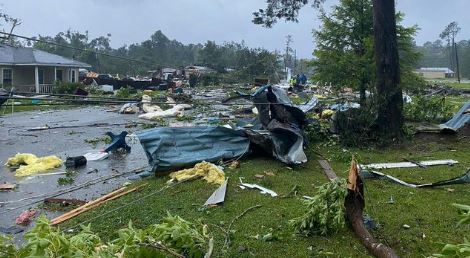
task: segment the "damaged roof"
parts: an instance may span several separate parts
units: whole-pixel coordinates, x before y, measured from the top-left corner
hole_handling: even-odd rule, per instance
[[[77,67],[84,68],[91,67],[91,65],[71,59],[66,58],[58,55],[53,54],[40,50],[28,47],[14,47],[0,44],[0,65],[21,65],[54,66],[58,66]]]

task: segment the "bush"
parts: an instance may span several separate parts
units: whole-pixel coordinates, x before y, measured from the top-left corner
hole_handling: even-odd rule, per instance
[[[115,95],[117,98],[122,98],[124,99],[129,98],[138,91],[135,90],[135,89],[129,86],[119,88],[116,92]]]
[[[433,97],[416,96],[412,98],[412,103],[405,104],[404,109],[404,116],[406,120],[420,122],[438,122],[436,123],[444,122],[450,119],[453,115],[452,110],[452,105],[446,102],[446,98],[437,96]]]
[[[54,85],[53,92],[53,93],[58,94],[74,94],[77,88],[79,88],[84,89],[84,85],[80,83],[76,83],[66,82],[56,81]]]

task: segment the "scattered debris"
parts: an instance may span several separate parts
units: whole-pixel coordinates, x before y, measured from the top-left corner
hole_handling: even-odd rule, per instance
[[[460,162],[453,160],[433,160],[429,161],[422,161],[408,162],[386,163],[379,163],[364,165],[359,165],[361,169],[383,169],[402,168],[410,168],[422,166],[430,166],[443,165],[447,165],[451,166],[455,164],[458,164]],[[419,163],[420,165],[416,164]]]
[[[44,201],[45,204],[52,203],[58,203],[64,205],[83,205],[87,203],[86,201],[75,199],[54,198],[48,198],[44,199]]]
[[[449,131],[454,132],[460,133],[466,136],[470,136],[470,112],[467,110],[470,110],[470,101],[469,101],[464,104],[464,105],[454,116],[453,118],[444,124],[441,124],[440,127],[443,132]]]
[[[402,227],[405,229],[409,229],[412,227],[410,226],[406,224],[405,223]]]
[[[239,179],[240,181],[240,188],[243,189],[248,188],[252,189],[256,189],[260,190],[261,194],[268,194],[272,196],[270,197],[277,197],[278,195],[277,193],[271,190],[256,184],[253,184],[243,183],[241,176]]]
[[[447,159],[449,160],[433,160],[421,161],[407,162],[385,163],[379,163],[364,165],[359,165],[361,169],[377,169],[396,168],[410,168],[419,167],[418,163],[422,165],[420,166],[430,166],[447,165],[451,166],[459,163],[458,161],[451,159]]]
[[[131,148],[126,142],[125,140],[128,133],[127,131],[122,131],[120,134],[116,135],[111,132],[106,132],[106,135],[110,137],[111,139],[110,145],[106,148],[105,149],[104,151],[110,153],[108,152],[113,152],[118,150],[121,149],[125,150],[126,152],[130,152]]]
[[[170,180],[171,182],[175,181],[179,182],[180,181],[185,181],[195,179],[201,177],[209,183],[213,183],[221,185],[225,182],[225,176],[223,171],[217,166],[211,163],[207,162],[203,162],[196,164],[193,168],[187,169],[182,170],[174,172],[169,175],[172,180]]]
[[[140,185],[142,186],[135,187],[130,189],[126,187],[123,187],[117,190],[103,196],[93,201],[89,202],[84,205],[77,208],[60,216],[55,218],[56,219],[51,220],[51,225],[56,225],[87,211],[94,208],[99,206],[106,202],[116,199],[122,196],[135,191],[146,185]]]
[[[139,114],[139,118],[148,120],[152,120],[156,118],[161,118],[170,117],[181,116],[184,114],[184,110],[186,109],[190,109],[192,106],[188,104],[178,104],[169,109],[161,111],[157,111],[140,115]]]
[[[367,170],[361,169],[360,172],[362,177],[366,179],[386,179],[393,182],[409,187],[414,188],[418,188],[433,187],[449,185],[461,184],[465,184],[470,183],[470,169],[464,174],[458,177],[453,178],[448,180],[444,180],[432,183],[418,184],[408,183],[390,175],[385,174],[377,171]]]
[[[232,161],[229,166],[230,169],[236,169],[240,168],[240,162],[237,160],[233,161]]]
[[[60,167],[62,164],[62,160],[56,156],[48,156],[39,158],[32,154],[26,153],[18,153],[13,157],[8,159],[5,165],[10,166],[20,166],[15,172],[15,176],[20,177],[27,176],[40,173],[49,170]]]
[[[267,176],[275,176],[275,173],[274,173],[270,171],[266,171],[263,173]]]
[[[355,233],[360,239],[362,243],[371,254],[377,257],[392,258],[398,257],[394,251],[394,250],[383,244],[378,242],[369,232],[364,224],[363,215],[363,210],[365,206],[365,201],[363,187],[363,182],[358,172],[358,167],[354,158],[351,163],[349,174],[349,180],[353,179],[355,182],[349,181],[346,198],[344,204],[347,217]]]
[[[16,184],[4,183],[5,184],[0,184],[0,191],[9,191],[14,189],[15,187],[16,189]]]
[[[265,175],[259,174],[255,174],[254,177],[258,179],[263,179]]]
[[[103,160],[109,157],[110,154],[107,152],[98,152],[96,153],[87,153],[83,155],[88,161],[98,161]]]
[[[202,161],[213,162],[217,162],[221,160],[227,160],[239,158],[249,151],[250,142],[243,133],[236,130],[220,127],[211,127],[189,127],[170,128],[166,127],[143,131],[137,135],[141,144],[145,151],[151,168],[151,172],[159,172],[192,166]]]
[[[224,202],[225,198],[228,180],[228,177],[221,186],[217,189],[214,192],[205,203],[204,206],[207,206],[216,205]]]
[[[318,160],[318,161],[324,172],[327,177],[330,181],[338,178],[334,171],[333,170],[328,162],[328,161],[322,159]]]
[[[139,112],[139,110],[138,103],[127,103],[123,105],[119,111],[120,114],[135,114]]]
[[[24,211],[16,218],[15,222],[17,225],[21,225],[26,226],[30,223],[32,218],[36,215],[37,211],[33,209],[29,209],[29,210]]]
[[[67,168],[79,168],[77,167],[85,166],[87,163],[87,159],[83,156],[78,156],[76,157],[69,157],[66,159],[65,166]]]

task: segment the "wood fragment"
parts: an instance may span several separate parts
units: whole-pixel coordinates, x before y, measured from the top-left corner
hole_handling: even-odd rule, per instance
[[[3,184],[0,184],[0,191],[6,191],[13,190],[16,186],[16,184],[12,184],[7,183]]]
[[[61,223],[78,215],[96,207],[111,200],[117,199],[118,198],[122,196],[135,191],[139,189],[145,185],[142,185],[137,187],[129,189],[127,187],[123,187],[119,189],[97,199],[77,208],[51,220],[51,225],[56,225]]]
[[[348,177],[355,179],[355,182],[353,183],[354,187],[348,188],[348,193],[345,200],[345,206],[347,219],[349,220],[356,235],[360,239],[362,243],[370,253],[376,257],[383,258],[394,258],[398,257],[393,249],[383,244],[378,242],[369,232],[366,228],[363,221],[363,210],[365,206],[365,202],[363,188],[363,182],[358,173],[357,165],[355,160],[353,159],[351,163],[351,168],[349,172],[350,176]]]
[[[322,159],[318,160],[319,163],[328,179],[331,181],[332,181],[338,178],[338,177],[331,167],[327,160],[323,160],[325,159]]]

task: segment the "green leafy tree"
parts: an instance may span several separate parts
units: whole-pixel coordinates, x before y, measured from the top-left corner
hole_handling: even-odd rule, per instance
[[[400,82],[400,72],[395,11],[395,0],[373,0],[374,34],[374,52],[376,67],[376,73],[375,77],[376,89],[378,99],[377,104],[377,118],[375,123],[381,139],[386,142],[403,139],[403,101],[402,88]],[[280,19],[297,22],[300,9],[306,5],[310,4],[314,7],[319,7],[325,0],[294,0],[290,1],[282,0],[266,0],[267,4],[266,8],[253,13],[254,17],[253,22],[259,24],[270,27]]]
[[[372,0],[341,0],[339,4],[333,8],[331,14],[327,14],[325,11],[321,10],[319,18],[322,23],[322,29],[313,32],[317,43],[317,48],[314,52],[316,58],[312,63],[315,68],[315,72],[314,79],[319,81],[330,82],[339,88],[348,87],[360,90],[361,102],[365,104],[365,93],[367,89],[371,89],[374,84],[375,71],[374,58],[374,41]],[[405,27],[398,24],[398,42],[400,58],[402,81],[403,87],[411,88],[420,80],[413,72],[414,66],[420,55],[414,46],[413,37],[416,33],[418,28],[416,26],[410,27]],[[399,13],[397,17],[398,22],[402,20],[403,15]]]

